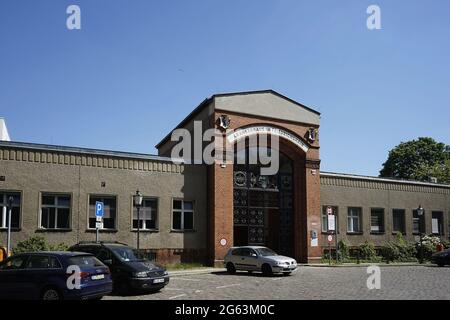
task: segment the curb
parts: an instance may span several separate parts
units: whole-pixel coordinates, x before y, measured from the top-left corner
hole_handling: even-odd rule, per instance
[[[192,269],[188,270],[172,271],[168,271],[170,277],[184,276],[187,275],[208,274],[215,272],[224,272],[227,270],[224,268],[204,268],[200,269]]]
[[[307,264],[301,265],[299,266],[312,267],[324,267],[333,268],[352,267],[365,267],[373,265],[375,265],[383,267],[406,267],[410,266],[423,267],[434,266],[433,264],[429,264],[409,263],[389,263],[391,264],[383,263],[377,263],[373,262],[375,263],[362,263],[358,264],[354,263],[350,264],[341,264],[337,265],[331,264],[333,265],[325,264]]]

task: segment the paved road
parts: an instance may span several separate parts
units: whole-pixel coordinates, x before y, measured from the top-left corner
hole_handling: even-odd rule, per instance
[[[230,300],[237,299],[241,300],[250,299],[386,299],[450,299],[450,267],[442,268],[431,266],[381,266],[381,288],[369,290],[367,286],[367,279],[369,275],[366,267],[342,267],[334,268],[301,266],[296,273],[288,277],[284,276],[263,277],[259,274],[238,273],[234,276],[223,273],[203,274],[172,277],[168,286],[158,293],[144,295],[116,296],[108,296],[103,299],[135,299],[139,300],[168,299],[221,299]]]

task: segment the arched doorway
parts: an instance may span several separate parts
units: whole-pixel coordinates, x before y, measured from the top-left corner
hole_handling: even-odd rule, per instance
[[[259,245],[266,246],[284,255],[294,256],[294,170],[293,161],[284,153],[268,148],[261,150],[262,147],[246,146],[244,150],[236,150],[233,169],[233,242],[234,246],[251,245]],[[262,175],[260,170],[262,166],[258,156],[258,151],[269,154],[273,152],[279,152],[279,171],[273,175]],[[258,161],[249,160],[254,159]]]

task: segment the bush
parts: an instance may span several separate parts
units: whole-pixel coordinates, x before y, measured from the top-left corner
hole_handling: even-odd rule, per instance
[[[360,259],[367,260],[374,260],[377,256],[374,244],[371,243],[366,240],[365,243],[360,245],[359,248],[359,255]]]
[[[381,249],[381,254],[384,259],[388,262],[405,262],[416,261],[416,257],[417,251],[414,245],[408,244],[404,239],[402,234],[398,232],[396,241],[390,241],[385,244]]]
[[[338,243],[338,259],[341,261],[348,259],[349,255],[349,249],[347,244],[342,240],[341,239]]]
[[[40,236],[35,236],[27,239],[18,243],[16,247],[12,250],[14,254],[22,253],[27,252],[50,251],[64,251],[68,250],[68,246],[62,243],[56,245],[52,245],[48,244],[44,237]]]

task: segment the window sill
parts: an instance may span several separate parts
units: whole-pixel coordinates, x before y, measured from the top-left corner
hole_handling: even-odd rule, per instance
[[[20,232],[21,230],[21,228],[11,228],[11,232]],[[0,228],[0,232],[7,232],[8,230],[8,228]]]
[[[99,229],[98,231],[101,233],[116,233],[119,231],[116,229]],[[86,229],[86,232],[91,233],[95,233],[96,231],[96,229]]]
[[[370,232],[371,235],[385,235],[385,232]]]
[[[67,228],[61,229],[63,228],[57,229],[49,229],[43,228],[39,228],[35,231],[38,232],[42,232],[40,233],[47,232],[53,232],[51,233],[60,232],[71,232],[72,230],[71,228]]]
[[[322,231],[321,234],[324,235],[331,235],[329,234],[334,235],[336,234],[335,232],[333,232],[331,233],[326,231]],[[336,232],[338,233],[337,234],[340,234],[340,232]]]
[[[139,229],[139,232],[142,233],[142,232],[147,233],[155,233],[159,232],[159,229]],[[131,232],[136,232],[136,234],[138,230],[136,229],[132,229]]]
[[[400,234],[405,235],[406,235],[406,232],[404,232],[395,231],[391,233],[393,234],[391,235],[396,235],[400,233]]]
[[[363,232],[347,232],[347,235],[363,235]]]
[[[170,233],[195,233],[196,231],[195,229],[189,230],[176,230],[172,229],[171,231],[170,229]]]

